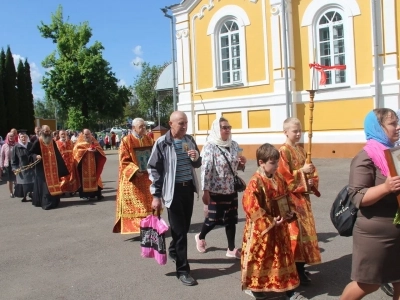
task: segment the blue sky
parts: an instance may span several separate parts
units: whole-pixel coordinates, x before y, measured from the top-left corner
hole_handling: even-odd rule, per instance
[[[87,21],[92,29],[92,35],[91,42],[98,41],[104,46],[103,57],[108,61],[120,84],[131,85],[140,72],[140,68],[134,66],[133,62],[146,61],[153,65],[160,65],[171,60],[172,56],[171,49],[171,37],[170,20],[164,16],[160,8],[181,2],[178,0],[121,0],[117,1],[93,0],[43,0],[39,1],[31,0],[17,0],[13,1],[2,1],[0,13],[0,47],[5,49],[10,46],[17,66],[19,58],[27,58],[31,66],[32,79],[34,84],[33,91],[35,98],[43,98],[44,92],[41,88],[40,81],[45,72],[41,65],[45,57],[55,50],[55,45],[48,39],[42,38],[37,28],[41,23],[50,24],[51,20],[51,14],[57,10],[59,4],[63,6],[64,21],[69,17],[68,23],[78,24]]]

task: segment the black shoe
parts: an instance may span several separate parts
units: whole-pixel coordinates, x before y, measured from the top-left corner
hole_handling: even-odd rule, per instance
[[[104,196],[102,195],[98,196],[97,195],[97,199],[98,201],[104,199]]]
[[[168,253],[168,256],[169,260],[170,260],[174,263],[176,263],[176,256],[171,254],[172,253]]]
[[[387,284],[382,284],[380,287],[381,290],[386,294],[391,297],[393,296],[394,292],[393,288],[391,284],[385,283]]]
[[[245,293],[258,300],[266,300],[268,296],[267,293],[263,292],[256,292],[249,290],[245,290]]]
[[[196,284],[196,282],[194,278],[189,275],[191,274],[184,274],[179,276],[179,279],[182,283],[183,284],[187,286],[192,286]]]
[[[10,198],[14,198],[15,197],[13,193],[11,193],[10,196]]]
[[[305,273],[304,271],[303,273],[299,273],[300,284],[304,286],[306,286],[310,284],[311,282],[310,276],[309,278]]]
[[[29,201],[25,198],[21,199],[21,202],[27,202]]]

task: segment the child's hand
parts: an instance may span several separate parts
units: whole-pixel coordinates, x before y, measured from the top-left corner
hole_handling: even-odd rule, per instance
[[[308,164],[307,163],[302,167],[302,171],[306,174],[309,174],[313,172],[314,171],[314,167],[312,163]]]
[[[276,226],[278,226],[282,224],[285,220],[285,219],[280,216],[276,217],[274,217],[275,222]]]
[[[314,182],[313,179],[308,179],[308,184],[310,187],[314,186]]]

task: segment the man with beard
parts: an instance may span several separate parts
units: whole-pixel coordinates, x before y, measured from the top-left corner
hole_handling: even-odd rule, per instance
[[[71,140],[67,139],[67,134],[65,130],[60,130],[59,135],[60,139],[56,141],[57,146],[70,174],[61,178],[61,189],[63,193],[68,193],[71,197],[78,190],[80,186],[79,177],[77,169],[73,155],[73,151],[74,145]]]
[[[119,149],[119,175],[117,197],[117,203],[116,222],[112,232],[125,234],[140,233],[140,223],[141,219],[146,217],[152,213],[152,203],[153,197],[150,192],[149,188],[151,183],[147,173],[147,162],[148,158],[146,154],[150,155],[153,143],[153,140],[146,135],[146,126],[144,120],[140,118],[135,118],[132,122],[132,133],[122,139]]]
[[[84,129],[82,133],[78,138],[74,146],[73,153],[74,159],[78,169],[78,173],[80,178],[81,186],[79,189],[79,194],[80,198],[89,200],[89,199],[97,196],[97,200],[104,198],[101,194],[101,190],[104,188],[100,177],[106,161],[105,153],[97,141],[92,135],[89,129]]]
[[[56,208],[59,204],[60,200],[60,196],[62,193],[60,182],[60,178],[69,174],[68,170],[60,153],[55,142],[52,138],[50,127],[46,125],[42,125],[40,138],[34,142],[30,150],[29,149],[30,156],[33,161],[39,160],[39,163],[35,167],[35,176],[32,203],[34,206],[41,207],[45,210]]]

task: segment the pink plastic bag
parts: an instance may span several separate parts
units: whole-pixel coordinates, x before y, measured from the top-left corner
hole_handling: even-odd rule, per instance
[[[141,246],[141,256],[147,258],[154,258],[161,265],[165,265],[167,261],[166,247],[165,242],[165,233],[169,227],[163,219],[158,216],[150,215],[145,218],[141,220],[140,226]]]

